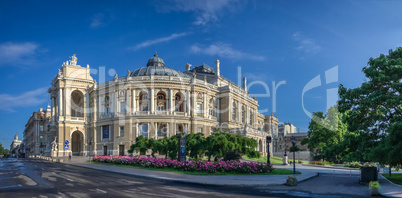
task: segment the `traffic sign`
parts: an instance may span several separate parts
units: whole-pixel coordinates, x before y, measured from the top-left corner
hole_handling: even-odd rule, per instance
[[[64,147],[65,150],[69,149],[69,145],[67,144],[65,144]]]
[[[65,144],[69,144],[69,141],[67,140],[65,140]]]

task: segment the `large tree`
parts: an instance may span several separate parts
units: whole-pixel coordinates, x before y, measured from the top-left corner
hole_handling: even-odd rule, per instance
[[[310,151],[314,153],[316,157],[326,159],[324,160],[340,162],[343,161],[342,157],[340,154],[343,149],[340,144],[343,140],[344,135],[346,130],[346,125],[342,122],[342,118],[343,114],[339,114],[337,106],[332,106],[334,107],[329,108],[327,112],[324,117],[323,112],[317,112],[313,113],[313,117],[309,125],[309,130],[307,134],[307,137],[302,140],[301,144],[307,144]]]
[[[365,154],[373,161],[377,161],[383,164],[388,164],[392,166],[402,166],[402,141],[400,141],[402,132],[401,128],[402,106],[402,48],[400,47],[394,51],[389,49],[389,55],[385,55],[381,54],[378,58],[370,58],[367,66],[362,69],[367,79],[361,86],[353,89],[348,89],[341,85],[339,91],[340,100],[338,109],[342,112],[348,112],[349,115],[347,121],[349,131],[356,131],[358,134],[354,137],[358,138],[358,148],[365,148]]]

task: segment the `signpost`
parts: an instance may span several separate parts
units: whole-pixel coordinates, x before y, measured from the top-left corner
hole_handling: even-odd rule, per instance
[[[178,140],[178,147],[179,161],[185,161],[186,159],[186,141],[187,137],[186,135],[182,136],[179,134],[178,136],[177,134]]]
[[[67,150],[69,149],[69,141],[67,139],[65,142],[64,149]]]

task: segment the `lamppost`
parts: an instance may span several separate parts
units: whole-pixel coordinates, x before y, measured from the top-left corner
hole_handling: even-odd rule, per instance
[[[284,146],[285,152],[283,159],[283,165],[288,165],[288,157],[286,151],[287,143],[286,142],[286,138],[284,135],[283,139],[284,137],[284,142],[285,142]]]
[[[267,150],[267,165],[271,164],[270,163],[270,148],[269,150],[270,146],[269,148],[269,143],[271,143],[271,137],[270,136],[266,136]]]
[[[296,174],[295,161],[295,152],[296,148],[295,150],[296,140],[294,136],[293,137],[292,135],[291,140],[293,147],[292,146],[293,150],[293,167],[294,165],[293,170],[293,174]]]
[[[87,155],[90,161],[90,147],[92,144],[92,140],[87,140]]]

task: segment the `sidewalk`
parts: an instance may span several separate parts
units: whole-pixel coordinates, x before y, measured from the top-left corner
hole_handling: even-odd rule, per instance
[[[387,197],[393,197],[402,198],[402,185],[392,184],[394,183],[392,183],[380,174],[379,175],[378,179],[379,181],[381,186],[380,190],[380,194]],[[396,174],[402,174],[400,173],[393,173]]]
[[[65,163],[77,166],[94,169],[124,174],[133,175],[139,177],[173,182],[184,183],[198,184],[202,185],[219,186],[246,187],[270,186],[275,185],[282,185],[286,183],[288,176],[293,176],[293,174],[287,175],[209,175],[211,176],[191,175],[168,172],[147,170],[141,169],[121,167],[86,163],[88,159],[87,157],[76,157],[74,156],[71,161],[63,160],[63,163]],[[302,174],[297,174],[296,176],[299,182],[304,181],[311,178],[316,176],[318,174],[309,172],[303,173],[301,170]]]

